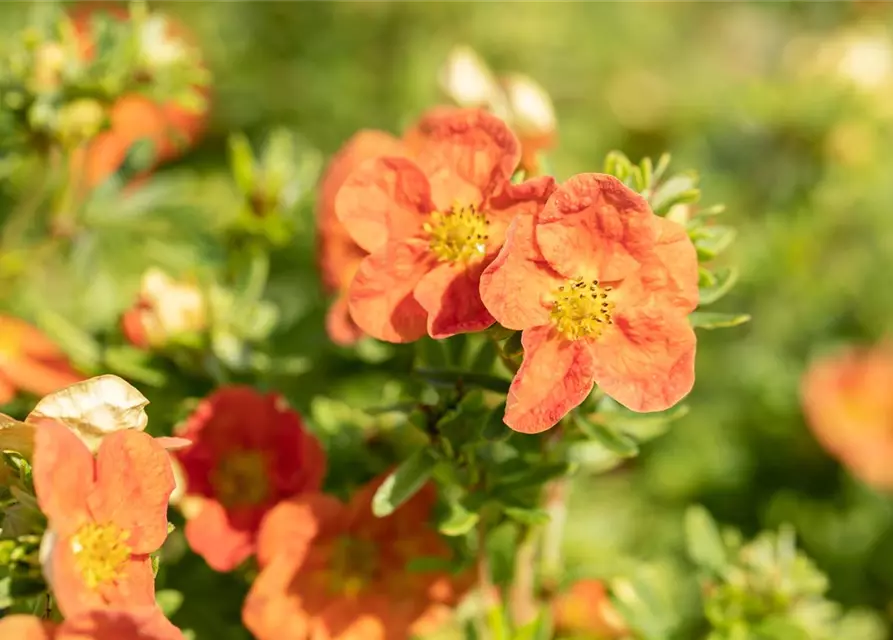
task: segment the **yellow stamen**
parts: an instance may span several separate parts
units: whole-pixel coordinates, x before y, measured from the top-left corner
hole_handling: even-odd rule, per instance
[[[476,210],[474,206],[452,208],[449,212],[434,212],[422,227],[428,235],[431,252],[442,262],[468,262],[482,258],[486,254],[488,238],[489,223],[484,214]]]
[[[366,588],[373,580],[378,570],[378,547],[370,540],[348,536],[344,536],[335,541],[330,563],[331,581],[330,587],[333,592],[352,598],[356,596]]]
[[[262,452],[249,450],[233,452],[223,457],[212,474],[211,481],[215,491],[216,497],[223,506],[228,508],[260,504],[268,498],[270,489],[266,458]]]
[[[95,523],[87,523],[79,528],[77,532],[71,539],[71,550],[74,556],[76,566],[88,588],[95,589],[100,585],[113,581],[122,574],[127,561],[132,556],[132,549],[127,543],[130,533],[111,523],[102,525]]]
[[[581,276],[561,286],[553,293],[554,301],[550,315],[557,329],[569,339],[574,340],[582,338],[599,338],[608,326],[613,324],[612,313],[615,305],[609,297],[613,287],[600,285],[598,280],[585,281]]]

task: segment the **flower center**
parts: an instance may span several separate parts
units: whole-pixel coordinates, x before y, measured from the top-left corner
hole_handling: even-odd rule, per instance
[[[613,287],[600,285],[598,280],[586,281],[582,278],[577,278],[558,288],[554,295],[554,301],[550,314],[552,320],[559,331],[569,339],[574,340],[587,337],[598,338],[608,325],[614,324],[611,315],[615,305],[610,299],[609,293]]]
[[[371,583],[378,569],[378,548],[371,540],[347,536],[342,536],[335,541],[330,566],[331,578],[330,587],[333,592],[351,597],[355,596]]]
[[[488,241],[489,223],[484,214],[476,210],[472,204],[466,207],[454,208],[447,212],[433,212],[422,228],[428,235],[431,252],[442,262],[467,262],[481,258],[485,255]]]
[[[94,589],[119,577],[132,554],[131,548],[127,543],[130,533],[111,523],[102,525],[95,523],[87,523],[79,528],[77,532],[71,539],[70,543],[76,566],[88,588]]]
[[[238,451],[226,455],[221,459],[212,475],[211,480],[218,501],[227,508],[256,505],[265,501],[269,495],[270,489],[269,479],[266,467],[267,459],[261,451]]]

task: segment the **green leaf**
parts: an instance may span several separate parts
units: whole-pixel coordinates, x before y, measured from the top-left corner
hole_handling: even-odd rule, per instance
[[[421,489],[432,474],[435,461],[429,448],[424,448],[417,451],[399,465],[385,480],[375,493],[372,503],[372,510],[375,516],[384,517],[389,515]]]
[[[699,306],[706,306],[714,303],[726,295],[731,290],[738,280],[739,272],[737,268],[731,267],[714,273],[714,282],[709,285],[699,288]]]
[[[459,371],[417,368],[414,373],[433,385],[443,387],[460,387],[465,386],[481,388],[503,394],[507,394],[510,386],[510,381],[491,375]]]
[[[569,446],[568,453],[568,459],[572,462],[579,465],[590,472],[601,473],[608,471],[615,468],[624,462],[626,458],[622,457],[607,449],[600,442],[589,440],[591,441],[584,441],[576,442]]]
[[[90,368],[96,368],[100,362],[101,350],[100,345],[92,336],[75,325],[59,314],[48,310],[43,310],[38,313],[36,321],[40,328],[64,350],[73,360]]]
[[[590,420],[576,413],[576,421],[580,428],[587,437],[597,442],[616,455],[623,458],[630,458],[636,456],[639,451],[638,445],[634,439],[619,431],[607,425]]]
[[[408,572],[415,573],[443,572],[446,573],[452,571],[454,567],[452,561],[447,558],[436,556],[421,556],[410,559],[405,568]]]
[[[104,364],[110,369],[133,381],[142,383],[155,387],[162,387],[168,381],[165,373],[153,367],[151,362],[153,358],[152,354],[126,345],[107,347],[103,353]]]
[[[250,196],[254,190],[255,180],[255,160],[252,148],[246,136],[241,133],[233,133],[228,140],[229,160],[232,173],[237,186],[244,195]]]
[[[179,610],[185,598],[181,592],[171,589],[165,589],[156,592],[155,596],[157,604],[166,617],[170,618]]]
[[[750,314],[733,314],[695,311],[688,315],[692,327],[706,329],[724,328],[733,327],[743,324],[751,320]]]
[[[699,566],[720,575],[728,565],[728,558],[721,534],[714,520],[707,510],[700,506],[690,506],[685,513],[685,531],[687,552],[692,561]]]
[[[491,441],[500,441],[509,438],[513,431],[504,423],[505,402],[503,402],[490,412],[481,429],[481,436],[485,439]]]
[[[507,516],[523,524],[531,526],[536,526],[544,524],[550,520],[548,512],[542,509],[535,508],[529,509],[525,509],[514,507],[508,507],[503,510]]]
[[[498,348],[494,341],[488,339],[483,342],[475,355],[473,360],[470,366],[470,370],[475,373],[490,374],[498,357]]]
[[[433,339],[425,337],[416,342],[415,346],[417,362],[421,363],[422,367],[440,370],[449,366],[449,355],[443,341]]]
[[[700,196],[700,191],[697,187],[698,175],[694,172],[689,172],[674,175],[658,186],[650,198],[651,207],[656,214],[663,215],[675,205],[696,202]]]
[[[692,235],[692,239],[695,245],[700,260],[710,260],[716,257],[728,248],[734,240],[737,234],[736,228],[727,226],[718,225],[714,226],[704,226],[697,229]]]
[[[566,474],[570,468],[567,462],[557,462],[555,463],[543,463],[536,466],[525,466],[517,472],[505,474],[498,478],[496,487],[499,493],[505,493],[515,491],[520,489],[542,485],[555,478]]]
[[[479,514],[474,512],[468,511],[463,505],[454,501],[449,503],[450,512],[446,519],[438,524],[438,530],[443,534],[449,536],[460,536],[466,534],[476,525],[479,520]]]

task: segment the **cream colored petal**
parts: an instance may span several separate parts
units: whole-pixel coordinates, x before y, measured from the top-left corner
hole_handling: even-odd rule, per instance
[[[557,125],[552,101],[545,89],[530,77],[520,74],[511,74],[501,80],[508,101],[512,116],[512,125],[520,136],[546,136],[554,133]]]
[[[18,453],[26,458],[30,458],[33,452],[34,440],[34,426],[14,419],[4,414],[0,414],[0,451],[13,451]]]
[[[35,423],[43,419],[50,419],[64,424],[77,434],[95,454],[103,436],[122,429],[145,430],[148,420],[145,407],[149,402],[137,389],[119,377],[112,375],[102,375],[70,386],[47,396],[41,400],[27,418],[26,422]]]

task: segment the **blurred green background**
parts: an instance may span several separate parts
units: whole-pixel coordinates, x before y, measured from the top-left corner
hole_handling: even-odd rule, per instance
[[[397,133],[425,109],[441,101],[436,72],[454,44],[471,44],[497,72],[519,71],[534,77],[552,95],[559,123],[559,143],[551,157],[558,178],[600,169],[606,152],[619,148],[634,160],[671,151],[674,169],[698,169],[706,203],[726,203],[726,223],[739,227],[739,238],[723,260],[741,266],[741,282],[716,310],[749,312],[753,322],[727,331],[699,333],[698,377],[689,413],[633,463],[606,476],[579,476],[567,528],[567,563],[582,575],[610,576],[681,551],[682,509],[693,501],[705,504],[721,522],[740,527],[748,534],[789,521],[796,527],[801,545],[831,577],[832,598],[848,605],[869,605],[893,617],[893,502],[856,482],[816,444],[802,418],[797,387],[810,358],[839,342],[871,342],[885,334],[893,314],[893,182],[889,163],[893,133],[893,5],[858,2],[695,3],[599,3],[155,2],[196,34],[214,74],[211,128],[200,146],[158,175],[188,176],[210,221],[229,195],[216,181],[226,173],[226,135],[237,129],[258,140],[275,125],[289,128],[325,159],[359,128],[380,128]],[[322,326],[324,303],[314,267],[311,197],[302,204],[303,233],[296,243],[277,254],[270,296],[284,311],[280,348],[307,359],[310,373],[274,380],[299,408],[313,415],[313,399],[321,394],[359,404],[376,402],[388,373],[328,344]],[[30,7],[25,3],[2,3],[0,17],[4,32],[23,25]]]

